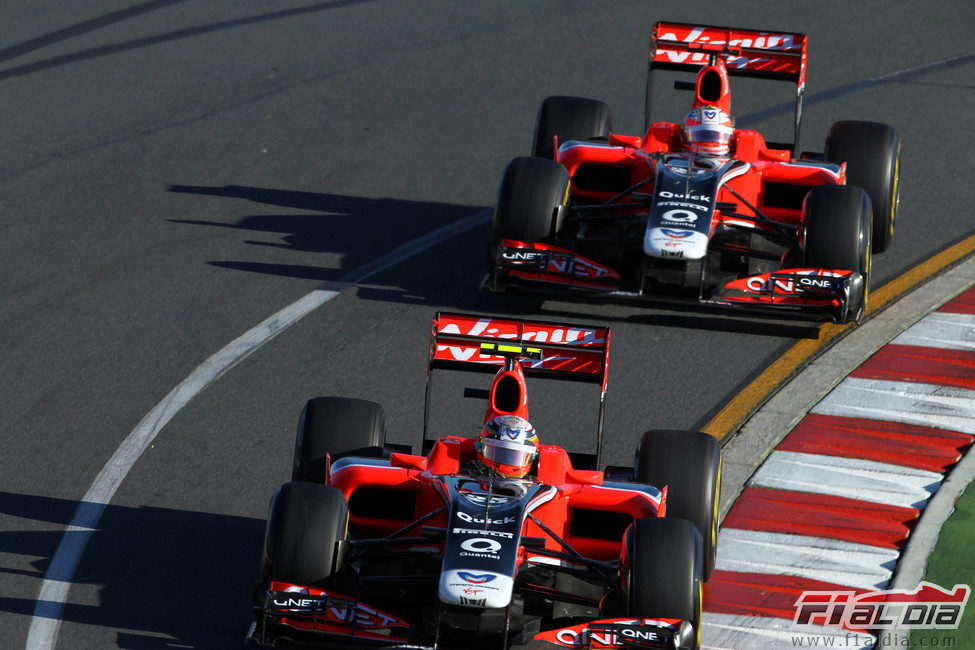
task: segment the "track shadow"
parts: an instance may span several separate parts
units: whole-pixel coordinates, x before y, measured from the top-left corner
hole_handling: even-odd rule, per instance
[[[324,282],[340,280],[345,274],[422,235],[485,208],[476,206],[386,198],[380,199],[231,185],[219,187],[170,185],[171,192],[242,200],[307,212],[303,214],[263,214],[247,216],[233,222],[182,218],[169,221],[190,225],[234,229],[281,236],[279,242],[244,240],[247,245],[279,248],[297,252],[341,254],[341,267],[238,260],[215,260],[207,263],[225,269]],[[425,305],[446,309],[503,315],[602,320],[728,332],[741,332],[787,338],[818,338],[818,326],[805,322],[753,318],[694,305],[668,304],[664,307],[646,302],[628,309],[609,308],[604,301],[568,298],[579,305],[571,311],[560,309],[558,299],[547,301],[541,296],[513,293],[498,295],[477,289],[487,270],[485,248],[488,232],[486,225],[435,245],[428,251],[366,281],[356,289],[359,299]]]
[[[243,637],[250,623],[250,601],[263,538],[264,520],[175,509],[108,505],[72,582],[100,586],[100,603],[96,605],[65,604],[62,621],[121,630],[116,639],[119,648],[166,648],[179,647],[218,648],[243,647]],[[77,508],[79,501],[0,492],[0,514],[66,525]],[[62,538],[63,530],[38,532],[8,531],[0,535],[0,552],[45,557],[32,563],[42,575]],[[32,599],[0,597],[0,610],[31,616],[36,604]]]
[[[233,222],[186,218],[171,219],[170,222],[201,226],[236,229],[257,234],[280,235],[279,241],[244,240],[247,245],[284,249],[297,252],[336,253],[343,256],[339,268],[242,261],[212,261],[212,265],[224,268],[289,277],[327,281],[339,279],[346,271],[359,267],[401,244],[421,236],[439,227],[456,221],[481,209],[477,206],[385,198],[374,198],[240,186],[211,187],[183,185],[170,185],[168,189],[175,193],[246,200],[250,202],[307,212],[250,215]]]

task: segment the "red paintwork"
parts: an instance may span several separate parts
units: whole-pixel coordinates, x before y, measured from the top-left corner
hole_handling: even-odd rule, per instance
[[[748,295],[723,295],[721,301],[745,305],[785,305],[816,306],[828,304],[838,305],[839,301],[835,299],[821,298],[811,294],[795,295],[794,281],[777,279],[771,282],[772,275],[792,274],[810,276],[849,277],[853,271],[800,268],[795,269],[783,269],[770,273],[751,276],[728,282],[723,286],[727,290],[740,292]]]
[[[971,288],[961,294],[938,309],[939,312],[946,312],[968,314],[975,314],[975,288]]]
[[[540,445],[539,450],[537,480],[561,488],[556,498],[534,509],[533,514],[583,555],[595,559],[611,561],[620,557],[620,541],[570,535],[572,510],[576,508],[628,513],[635,518],[663,514],[663,499],[656,501],[644,493],[599,487],[603,481],[603,472],[574,470],[565,449],[554,445]],[[437,442],[427,457],[393,454],[391,468],[366,465],[347,465],[332,472],[329,483],[342,490],[347,499],[361,486],[380,487],[411,492],[416,495],[415,513],[405,515],[404,520],[388,520],[365,517],[354,513],[350,513],[350,526],[363,536],[388,535],[423,515],[445,505],[444,500],[437,488],[438,476],[454,474],[474,459],[474,439],[447,435]],[[528,521],[523,529],[523,536],[546,537],[546,546],[554,550],[562,549],[535,524]],[[446,514],[423,523],[428,526],[446,526]]]
[[[759,132],[747,129],[735,129],[731,142],[731,157],[750,163],[751,167],[747,172],[726,182],[727,186],[733,189],[772,220],[790,224],[800,224],[802,217],[801,210],[766,204],[764,187],[768,183],[784,183],[811,187],[824,184],[846,184],[845,163],[837,175],[826,169],[796,163],[791,160],[790,151],[782,149],[770,149]],[[680,139],[680,123],[661,122],[652,124],[645,135],[641,149],[629,147],[614,148],[581,144],[562,150],[559,155],[559,162],[565,166],[571,179],[583,163],[631,168],[631,185],[655,177],[654,162],[646,154],[684,151]],[[571,194],[578,202],[596,204],[612,198],[613,193],[583,189],[574,183]],[[740,214],[754,215],[753,211],[744,205],[723,186],[716,201],[737,203]],[[727,221],[738,222],[732,217],[715,214],[712,227]],[[639,191],[651,193],[654,185],[652,180]]]
[[[470,337],[485,337],[530,343],[543,349],[543,360],[524,359],[512,369],[499,368],[492,382],[484,421],[500,414],[514,414],[528,419],[525,367],[531,372],[533,366],[550,370],[589,374],[605,388],[609,341],[609,328],[557,325],[453,314],[439,314],[433,325],[431,360],[490,364],[503,362],[503,358],[477,358],[481,353]],[[340,460],[331,466],[327,481],[342,491],[350,503],[356,490],[366,487],[408,492],[415,496],[415,510],[396,520],[370,517],[352,507],[349,524],[359,536],[386,536],[446,504],[439,486],[441,476],[456,474],[475,458],[474,438],[447,435],[436,442],[427,457],[396,453],[391,455],[389,467]],[[574,509],[598,510],[628,514],[633,517],[664,516],[666,492],[658,499],[639,491],[602,487],[604,472],[573,469],[566,451],[561,446],[539,445],[537,481],[560,488],[554,498],[531,512],[581,554],[593,559],[612,561],[620,557],[620,541],[586,537],[570,533]],[[514,411],[503,410],[496,402],[495,396],[501,381],[517,382],[521,397]],[[560,546],[533,522],[527,520],[522,530],[524,536],[545,537],[548,549],[561,550]],[[423,523],[428,526],[446,526],[446,512]],[[544,353],[547,348],[568,359],[549,360]],[[562,344],[557,348],[546,347],[556,343]]]
[[[806,36],[798,33],[774,32],[659,22],[653,28],[651,53],[653,65],[698,71],[692,108],[711,104],[731,114],[729,74],[769,76],[794,81],[800,90],[805,82]],[[804,216],[800,204],[806,189],[823,184],[846,184],[846,164],[839,165],[837,171],[792,159],[789,149],[770,148],[760,133],[749,129],[735,129],[731,142],[730,157],[749,163],[749,168],[736,176],[726,178],[714,200],[735,205],[737,214],[757,220],[748,220],[717,210],[711,215],[710,233],[725,223],[767,233],[775,230],[757,218],[757,211],[777,223],[796,226],[796,245],[802,246]],[[651,125],[643,137],[609,134],[609,146],[580,142],[556,152],[556,160],[565,167],[573,181],[570,193],[575,204],[597,205],[613,198],[617,193],[587,188],[579,171],[583,166],[610,167],[628,170],[630,187],[640,184],[640,193],[653,194],[657,153],[686,153],[680,139],[680,123],[660,122]],[[620,289],[620,275],[612,269],[582,256],[568,257],[573,253],[548,244],[503,241],[503,249],[531,257],[530,251],[555,251],[564,254],[557,263],[550,260],[545,270],[512,268],[507,257],[505,277],[518,281],[552,285],[565,288],[607,292]],[[713,302],[756,308],[776,306],[818,308],[830,313],[839,312],[839,300],[820,295],[775,295],[750,287],[762,275],[730,282]],[[701,90],[706,76],[717,76],[717,93]],[[851,274],[845,270],[817,270],[845,277]],[[646,207],[633,207],[632,213],[644,212]],[[571,269],[553,267],[558,264]]]
[[[804,84],[805,74],[807,38],[804,34],[796,33],[752,30],[673,23],[657,22],[652,31],[651,40],[656,46],[653,56],[654,63],[679,64],[686,66],[700,66],[706,64],[709,52],[719,52],[727,48],[735,50],[727,62],[729,68],[746,72],[775,73],[794,80],[800,86]]]
[[[695,99],[692,108],[696,108],[710,106],[714,106],[722,110],[727,114],[731,115],[730,96],[730,87],[727,70],[724,59],[718,58],[715,64],[706,66],[699,72],[695,87]],[[717,75],[719,79],[720,88],[719,99],[712,101],[705,99],[702,95],[702,81],[707,73],[712,73]]]
[[[304,595],[317,596],[327,595],[355,603],[356,607],[352,608],[339,604],[328,608],[324,619],[296,618],[283,617],[275,621],[277,625],[282,625],[306,632],[340,635],[365,640],[382,641],[388,643],[405,643],[409,639],[405,636],[397,636],[394,630],[401,634],[406,632],[410,626],[406,621],[337,592],[288,583],[272,581],[267,589],[271,592],[283,592],[290,588],[298,587],[306,592],[292,592],[287,595],[300,598]]]
[[[882,348],[850,375],[852,377],[933,384],[975,390],[975,351],[890,344]]]
[[[890,548],[898,548],[908,536],[919,514],[918,509],[901,507],[827,495],[749,487],[744,490],[721,525],[728,528],[824,537]]]
[[[677,628],[681,623],[681,619],[654,619],[617,618],[595,620],[590,622],[543,632],[537,634],[532,638],[536,641],[548,643],[561,647],[601,649],[610,649],[632,647],[624,644],[613,637],[615,635],[604,633],[592,633],[587,630],[590,625],[601,624],[627,624],[660,625],[671,628]]]
[[[620,275],[612,269],[561,247],[541,242],[526,242],[505,239],[501,242],[504,247],[520,249],[518,251],[538,251],[559,253],[572,261],[566,262],[550,258],[544,270],[535,270],[525,271],[513,268],[506,275],[524,280],[565,285],[574,288],[586,288],[605,291],[619,287]],[[518,264],[518,261],[508,261],[512,264]]]
[[[865,459],[939,472],[943,472],[960,460],[962,451],[972,443],[974,436],[964,433],[899,423],[811,413],[807,415],[776,448],[778,450]]]
[[[542,349],[543,356],[541,360],[521,359],[521,367],[527,369],[589,374],[597,376],[604,372],[608,354],[609,328],[586,326],[571,326],[487,317],[441,313],[433,323],[431,359],[438,361],[473,363],[502,366],[505,360],[499,355],[481,354],[478,341],[473,341],[468,337],[486,337],[492,339],[502,339],[529,344]],[[548,348],[547,343],[573,346],[571,350]]]
[[[704,598],[708,612],[740,615],[774,617],[793,620],[795,616],[795,603],[804,591],[847,591],[858,594],[866,592],[864,590],[800,577],[785,575],[738,572],[715,570],[711,578],[704,586]]]

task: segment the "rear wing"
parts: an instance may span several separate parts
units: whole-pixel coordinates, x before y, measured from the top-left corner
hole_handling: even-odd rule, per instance
[[[525,321],[487,316],[438,312],[432,322],[425,400],[423,438],[426,443],[431,390],[432,370],[441,369],[494,373],[505,364],[506,347],[519,348],[519,363],[526,376],[536,376],[596,384],[600,386],[597,444],[597,458],[602,433],[610,342],[610,328],[606,326],[589,326],[537,321]]]
[[[723,56],[729,76],[747,76],[757,78],[788,81],[796,84],[795,136],[792,146],[794,156],[799,137],[802,99],[804,91],[807,39],[806,35],[801,33],[722,27],[689,23],[657,22],[651,32],[645,112],[645,131],[649,129],[653,71],[657,69],[695,72],[714,56]]]

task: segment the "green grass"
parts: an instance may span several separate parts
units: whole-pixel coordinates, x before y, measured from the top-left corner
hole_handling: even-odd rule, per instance
[[[955,509],[943,527],[934,551],[928,562],[927,570],[924,580],[948,589],[957,584],[968,584],[975,587],[975,483],[971,483],[955,505]],[[975,648],[975,598],[970,597],[958,630],[914,630],[911,635],[911,647],[952,647],[961,649]],[[946,643],[952,635],[956,639],[951,646]]]

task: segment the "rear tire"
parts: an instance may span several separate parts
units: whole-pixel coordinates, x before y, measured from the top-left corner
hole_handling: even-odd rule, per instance
[[[345,456],[381,457],[384,451],[386,429],[384,412],[380,404],[358,399],[338,397],[315,397],[306,403],[299,420],[293,465],[292,480],[322,483],[326,480],[326,453],[330,455],[332,461]]]
[[[719,494],[720,490],[721,458],[720,446],[716,438],[708,434],[691,431],[652,430],[645,433],[636,452],[635,469],[636,480],[660,488],[668,485],[666,514],[667,518],[688,520],[696,527],[702,537],[703,559],[703,579],[708,581],[714,569],[716,556]]]
[[[292,482],[281,486],[272,498],[267,522],[262,562],[261,580],[265,583],[275,581],[322,588],[328,585],[341,566],[337,544],[345,538],[348,519],[348,504],[342,492],[335,488],[314,483]]]
[[[612,128],[612,119],[610,110],[607,104],[596,100],[575,97],[553,96],[545,99],[540,107],[535,130],[532,156],[550,159],[554,159],[554,139],[557,135],[559,144],[572,140],[583,141],[596,138],[604,139],[608,137]]]
[[[826,142],[825,155],[827,160],[836,163],[847,162],[847,184],[863,188],[870,198],[873,208],[872,237],[873,252],[878,253],[884,252],[888,247],[894,232],[897,206],[899,197],[898,183],[901,142],[897,130],[886,124],[862,121],[842,121],[833,124]]]
[[[566,169],[557,162],[540,158],[520,157],[512,160],[505,170],[500,189],[493,224],[492,237],[496,242],[502,239],[511,239],[526,242],[550,241],[560,228],[557,219],[559,207],[567,202],[569,179]]]
[[[860,321],[868,303],[872,245],[871,241],[872,217],[870,198],[861,188],[848,185],[823,185],[814,187],[808,192],[803,205],[803,222],[805,230],[804,256],[806,266],[816,268],[838,269],[858,271],[863,277],[864,282],[862,299],[859,305],[850,305],[848,321]]]
[[[701,536],[695,526],[688,520],[648,517],[635,520],[624,536],[624,580],[628,615],[637,618],[678,618],[689,622],[694,626],[695,638],[692,643],[682,643],[680,647],[697,648],[699,644],[702,606],[703,564]]]

